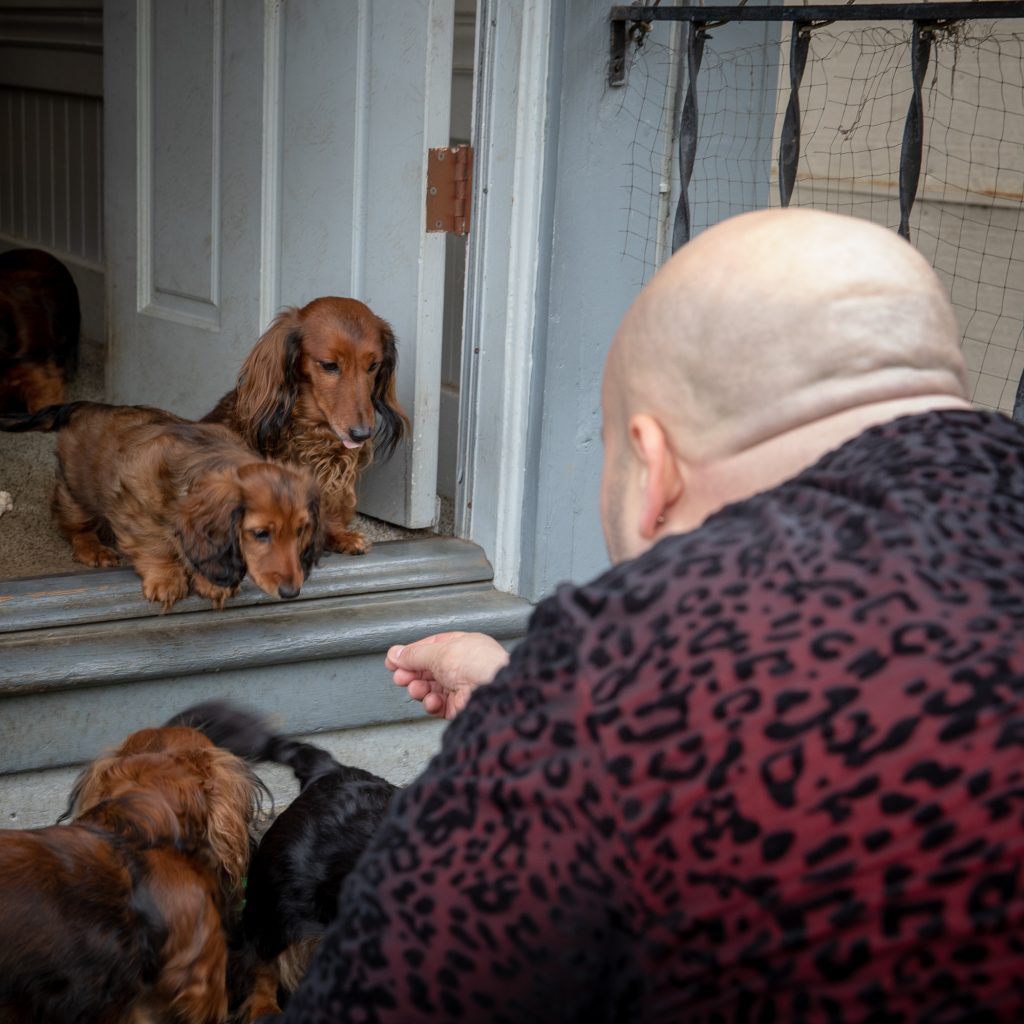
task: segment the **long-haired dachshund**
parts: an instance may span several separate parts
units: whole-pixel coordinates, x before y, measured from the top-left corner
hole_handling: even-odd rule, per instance
[[[389,458],[408,427],[408,419],[395,394],[396,345],[391,327],[364,304],[351,298],[320,297],[301,308],[287,308],[276,317],[243,364],[234,390],[225,395],[203,421],[226,423],[262,455],[306,464],[314,473],[322,495],[328,549],[359,555],[370,549],[364,535],[350,529],[356,506],[356,483],[376,452]]]
[[[62,402],[65,380],[76,366],[80,331],[80,306],[77,288],[69,271],[61,261],[40,249],[15,249],[0,254],[0,410],[33,412],[47,405]]]
[[[292,768],[300,785],[300,793],[280,814],[263,836],[250,864],[242,922],[245,952],[239,959],[241,976],[233,985],[245,999],[237,1018],[244,1023],[280,1011],[280,1003],[296,988],[326,927],[336,918],[340,887],[378,826],[397,787],[368,771],[340,764],[327,751],[274,732],[262,718],[225,701],[210,701],[191,708],[172,720],[201,730],[215,743],[248,760],[272,761]]]
[[[0,416],[0,431],[58,431],[57,454],[58,465],[53,507],[58,525],[70,542],[74,559],[89,566],[116,565],[118,550],[130,559],[141,580],[144,596],[168,609],[192,589],[219,608],[236,592],[246,572],[263,592],[282,599],[295,597],[322,551],[323,538],[317,489],[309,471],[259,459],[228,427],[190,423],[158,409],[78,402],[46,408],[30,416]],[[111,535],[117,550],[107,546],[102,535]]]
[[[0,830],[0,1019],[6,1024],[136,1024],[146,1021],[186,1024],[221,1024],[226,1014],[227,933],[238,913],[252,842],[252,824],[261,804],[262,785],[247,764],[191,728],[177,726],[143,729],[86,768],[75,783],[68,812],[69,824],[31,830]]]

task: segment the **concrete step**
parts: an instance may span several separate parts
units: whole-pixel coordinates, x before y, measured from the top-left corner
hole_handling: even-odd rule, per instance
[[[272,716],[284,732],[327,736],[340,753],[349,747],[365,752],[364,766],[388,778],[422,766],[396,757],[401,749],[421,750],[426,735],[433,750],[440,725],[426,720],[419,705],[392,684],[381,659],[388,646],[444,630],[481,630],[511,644],[522,635],[531,609],[527,602],[493,589],[490,566],[477,546],[450,538],[380,543],[364,558],[329,557],[312,575],[298,600],[276,602],[249,585],[220,613],[193,597],[164,615],[142,598],[138,580],[129,570],[96,570],[67,576],[0,582],[0,825],[19,827],[63,810],[64,787],[77,767],[136,728],[160,723],[194,702],[215,697],[234,699]]]

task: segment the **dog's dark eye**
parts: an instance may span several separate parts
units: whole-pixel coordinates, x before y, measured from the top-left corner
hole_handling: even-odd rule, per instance
[[[337,374],[339,371],[339,367],[337,363],[332,361],[320,361],[319,365],[326,373]]]
[[[374,361],[368,368],[367,372],[372,373],[377,371],[381,365],[379,361]]]
[[[270,531],[265,528],[252,529],[251,534],[255,540],[266,543],[270,540]]]

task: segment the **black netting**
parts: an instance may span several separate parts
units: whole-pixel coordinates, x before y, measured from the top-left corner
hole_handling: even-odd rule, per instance
[[[904,187],[905,229],[948,287],[960,320],[975,405],[1012,412],[1024,357],[1024,21],[962,22],[930,30],[927,68],[921,79],[920,164],[915,197]],[[798,92],[799,148],[789,205],[820,208],[865,218],[897,229],[901,223],[900,164],[908,175],[904,137],[914,98],[911,23],[834,23],[812,29]],[[739,47],[724,46],[711,28],[704,44],[697,82],[698,126],[687,213],[693,233],[745,209],[780,204],[779,157],[791,87],[792,25],[775,23],[762,32],[765,42]],[[628,213],[622,257],[636,268],[638,283],[647,279],[668,254],[679,186],[678,125],[687,87],[687,26],[659,27],[632,53],[622,104],[638,124],[627,170]]]

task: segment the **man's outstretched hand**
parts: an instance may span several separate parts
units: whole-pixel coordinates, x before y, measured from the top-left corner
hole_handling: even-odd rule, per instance
[[[413,699],[420,701],[429,714],[451,720],[462,710],[474,690],[480,685],[490,682],[498,671],[508,663],[509,655],[497,641],[482,633],[447,632],[432,635],[411,644],[394,646],[388,650],[384,665],[392,672],[395,684],[406,688]]]

